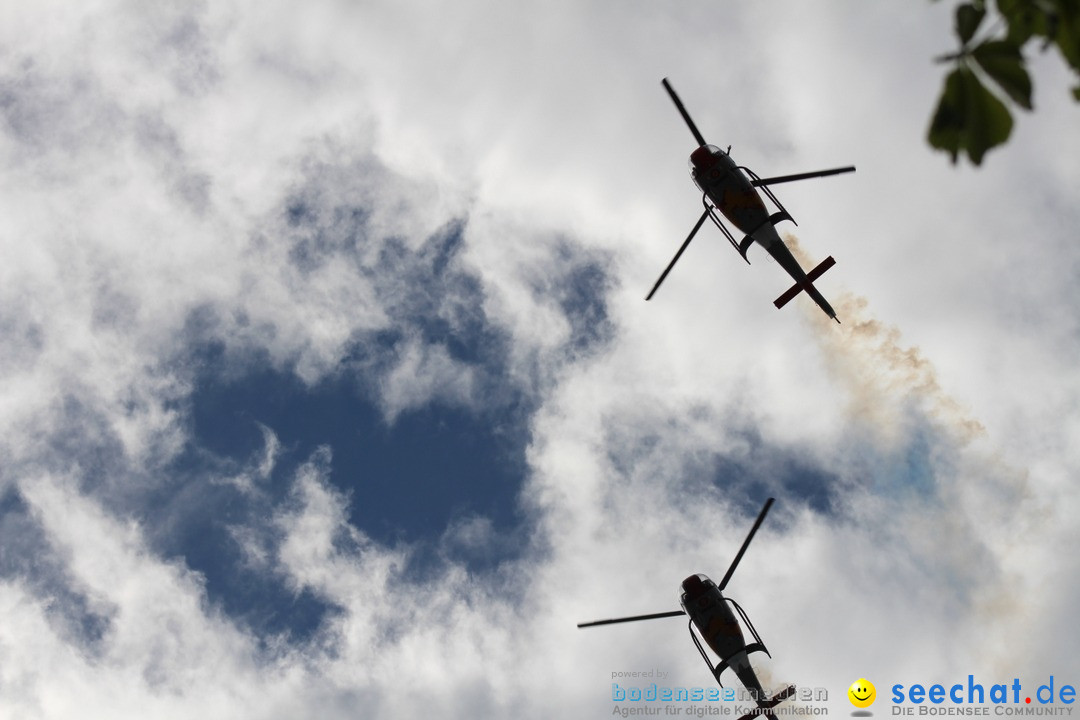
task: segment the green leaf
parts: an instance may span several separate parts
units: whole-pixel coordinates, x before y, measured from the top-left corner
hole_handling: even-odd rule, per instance
[[[1032,81],[1024,65],[1024,59],[1018,47],[1006,41],[989,41],[979,45],[971,52],[971,56],[988,76],[1016,103],[1027,110],[1031,110]]]
[[[970,68],[962,64],[947,76],[942,94],[928,133],[928,140],[932,147],[948,151],[954,164],[960,152],[966,152],[974,164],[979,165],[988,150],[1007,141],[1012,129],[1012,118],[1006,106],[984,86]]]
[[[1044,51],[1053,45],[1057,46],[1064,60],[1075,72],[1080,73],[1080,0],[996,0],[996,6],[1007,26],[1006,39],[1020,48],[1034,37],[1041,37],[1044,41],[1041,47]]]
[[[973,3],[963,3],[956,8],[956,32],[961,42],[961,45],[965,45],[975,33],[986,13],[985,8],[977,8]]]
[[[976,165],[981,164],[982,158],[987,150],[1005,143],[1011,133],[1013,122],[1009,109],[967,68],[961,68],[964,78],[962,85],[964,96],[964,125],[962,136],[968,155]]]
[[[1059,20],[1056,30],[1056,42],[1063,57],[1075,71],[1080,72],[1080,0],[1060,0],[1059,5],[1060,9]]]
[[[957,68],[946,77],[942,93],[928,132],[928,141],[932,147],[949,152],[951,156],[951,160],[955,165],[960,148],[962,132],[964,124],[963,89],[963,77],[961,69]]]
[[[996,0],[995,4],[998,12],[1005,20],[1009,24],[1023,23],[1030,24],[1038,10],[1036,3],[1031,0]]]
[[[1033,36],[1048,37],[1048,15],[1053,14],[1055,10],[1052,0],[1045,2],[1041,0],[997,0],[996,4],[998,11],[1007,24],[1007,39],[1019,45],[1026,43]]]

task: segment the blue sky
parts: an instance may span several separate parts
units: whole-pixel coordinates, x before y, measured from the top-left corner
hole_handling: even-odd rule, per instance
[[[977,169],[951,166],[922,139],[943,71],[929,59],[951,48],[951,8],[941,3],[774,2],[750,6],[569,3],[527,8],[497,3],[318,3],[14,7],[0,29],[0,152],[5,205],[0,224],[0,716],[24,717],[609,717],[611,672],[661,667],[680,685],[710,681],[680,623],[577,631],[580,620],[676,608],[680,580],[698,571],[720,578],[766,496],[778,500],[730,587],[774,653],[757,665],[765,683],[829,688],[831,712],[849,712],[842,694],[851,681],[943,683],[965,677],[1080,680],[1076,658],[1077,538],[1080,378],[1076,368],[1076,110],[1060,60],[1034,56],[1037,112],[1018,116],[1012,140]],[[818,283],[844,322],[831,324],[801,298],[779,313],[770,303],[790,282],[759,252],[748,267],[706,227],[651,303],[642,298],[701,211],[684,163],[694,145],[658,81],[668,75],[707,138],[764,177],[855,163],[857,174],[783,186],[779,196],[800,223],[791,241],[814,262],[831,254],[838,262]]]

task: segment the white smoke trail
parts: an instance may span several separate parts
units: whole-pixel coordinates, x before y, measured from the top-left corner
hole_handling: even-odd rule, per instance
[[[849,393],[851,418],[862,435],[870,440],[878,453],[901,452],[917,431],[931,436],[938,449],[930,458],[929,501],[898,497],[884,499],[882,511],[901,518],[912,553],[926,560],[927,579],[952,586],[970,612],[963,643],[984,649],[980,659],[996,673],[1016,673],[1016,645],[982,634],[983,626],[1011,627],[1014,641],[1030,630],[1033,623],[1030,604],[1023,599],[1033,580],[1023,552],[1041,553],[1039,527],[1054,521],[1053,507],[1035,497],[1026,469],[1013,467],[987,446],[988,433],[982,422],[943,388],[934,365],[918,346],[903,344],[900,329],[874,317],[867,299],[845,291],[831,300],[843,324],[830,323],[814,305],[802,304],[816,329],[814,336],[824,355],[826,371]],[[815,264],[800,247],[797,238],[788,233],[784,240],[804,268]]]
[[[965,443],[985,433],[985,427],[959,403],[943,390],[934,367],[918,347],[902,345],[900,330],[879,320],[870,312],[868,300],[845,291],[831,301],[843,323],[820,322],[824,329],[815,336],[825,355],[827,370],[849,391],[850,411],[854,417],[865,421],[888,446],[899,440],[898,432],[903,426],[903,414],[915,405],[954,436],[954,441]],[[784,240],[803,267],[812,267],[814,263],[801,248],[795,235],[787,234]],[[809,312],[817,322],[825,319],[815,307]]]

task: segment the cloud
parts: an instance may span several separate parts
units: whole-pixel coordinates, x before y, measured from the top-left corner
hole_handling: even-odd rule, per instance
[[[914,13],[898,3],[856,13],[844,3],[747,9],[566,3],[526,9],[467,3],[442,7],[316,2],[300,12],[286,5],[20,7],[4,25],[0,96],[6,208],[0,223],[0,534],[0,687],[3,712],[19,716],[292,717],[533,716],[610,714],[610,672],[661,666],[687,685],[709,682],[678,621],[583,632],[572,625],[589,617],[674,609],[680,579],[696,571],[721,576],[765,496],[780,498],[731,585],[775,654],[762,671],[839,694],[857,676],[937,681],[968,674],[1066,677],[1074,665],[1075,545],[1076,391],[1070,156],[1066,108],[1040,106],[991,165],[976,173],[950,168],[921,143],[938,70],[928,61],[950,30],[946,9]],[[350,378],[391,424],[422,409],[452,405],[496,425],[523,415],[522,525],[504,530],[485,515],[460,514],[419,542],[379,542],[349,518],[364,497],[330,469],[335,447],[296,460],[271,425],[249,417],[254,449],[229,460],[193,445],[194,396],[266,368],[307,388]],[[700,208],[683,166],[691,142],[657,82],[670,74],[700,126],[755,170],[797,171],[842,160],[859,165],[858,179],[786,186],[783,197],[809,247],[841,261],[821,283],[846,323],[838,329],[768,303],[788,282],[765,260],[748,267],[703,232],[654,302],[640,299]],[[515,546],[479,573],[468,558]],[[197,553],[215,554],[221,564],[200,574]]]
[[[146,555],[137,525],[114,522],[101,507],[71,491],[69,479],[37,477],[22,489],[32,516],[56,552],[63,558],[67,583],[103,626],[99,640],[85,652],[56,634],[55,624],[41,614],[41,601],[8,579],[4,584],[5,603],[19,620],[5,635],[3,647],[20,649],[6,665],[5,702],[31,716],[60,716],[78,711],[90,717],[108,713],[123,717],[156,710],[170,716],[169,700],[195,683],[207,689],[195,702],[210,716],[220,715],[225,700],[236,690],[247,696],[238,680],[252,675],[253,659],[244,637],[220,618],[205,610],[200,580],[181,567]],[[21,654],[31,647],[37,648],[33,655]],[[261,702],[254,696],[247,698],[258,706]]]

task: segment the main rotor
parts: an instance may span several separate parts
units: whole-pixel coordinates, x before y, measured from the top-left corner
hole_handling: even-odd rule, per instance
[[[707,145],[707,143],[695,124],[678,96],[672,87],[667,78],[663,78],[662,83],[690,130],[698,144],[699,147]]]
[[[719,591],[722,592],[732,577],[736,569],[774,501],[774,498],[768,498],[734,559],[729,566],[723,578],[717,586]],[[581,628],[588,627],[663,618],[685,615],[683,610],[664,612],[579,623],[577,627]]]

